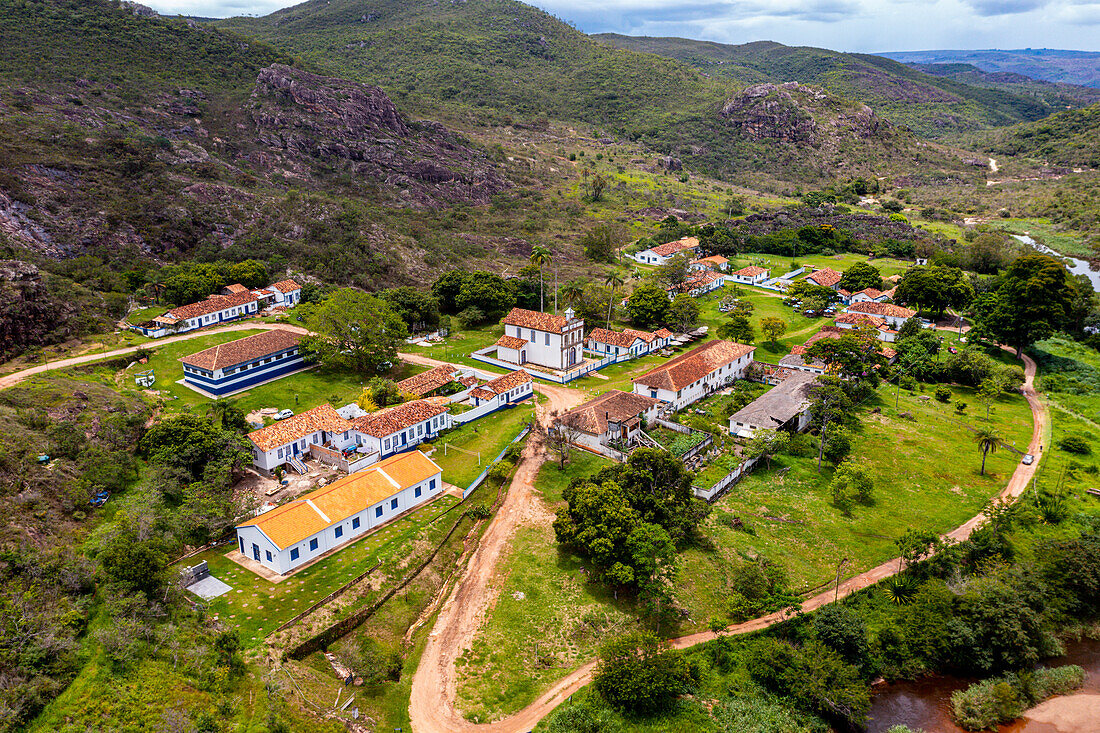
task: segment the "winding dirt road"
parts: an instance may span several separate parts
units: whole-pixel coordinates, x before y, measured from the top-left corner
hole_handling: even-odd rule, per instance
[[[532,503],[533,481],[541,464],[546,458],[544,447],[531,441],[517,470],[506,501],[487,531],[481,547],[472,557],[463,577],[455,586],[438,617],[413,680],[409,711],[414,733],[519,733],[532,730],[536,724],[574,693],[590,682],[595,668],[595,661],[589,662],[558,681],[533,703],[510,717],[488,724],[473,724],[461,717],[454,706],[457,690],[456,658],[471,643],[492,600],[491,583],[498,563],[517,524]],[[1038,467],[1048,417],[1046,408],[1034,390],[1035,361],[1024,355],[1025,380],[1022,390],[1033,415],[1033,432],[1028,451],[1037,458],[1031,465],[1019,464],[1000,497],[1011,500],[1018,498],[1028,486]],[[802,605],[803,611],[811,611],[894,575],[899,571],[900,558],[895,558],[846,580],[840,586],[807,599]],[[759,630],[784,620],[787,616],[779,612],[728,627],[727,634],[744,634]],[[672,647],[683,649],[716,638],[710,631],[669,640]],[[985,519],[979,514],[945,535],[959,541],[966,539]],[[540,386],[543,391],[558,393],[558,409],[566,405],[573,390]]]

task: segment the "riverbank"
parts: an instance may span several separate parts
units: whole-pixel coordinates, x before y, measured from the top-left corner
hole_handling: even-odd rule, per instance
[[[1026,711],[1022,720],[1006,728],[1013,733],[1091,733],[1100,732],[1100,693],[1079,693],[1050,699]]]
[[[1012,237],[1042,253],[1060,257],[1066,260],[1069,272],[1075,275],[1086,275],[1092,283],[1095,290],[1100,291],[1100,271],[1092,269],[1090,262],[1082,259],[1061,253],[1037,241],[1026,232],[1020,236],[1013,233]]]

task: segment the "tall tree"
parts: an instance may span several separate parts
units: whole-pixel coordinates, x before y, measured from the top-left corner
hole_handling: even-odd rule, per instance
[[[405,323],[388,302],[357,290],[346,288],[335,291],[311,311],[307,324],[313,334],[303,338],[302,352],[326,365],[349,368],[362,374],[371,374],[379,367],[397,360],[397,346],[409,335]]]
[[[976,431],[973,437],[974,442],[977,444],[982,454],[982,462],[980,475],[984,475],[984,471],[988,454],[996,451],[1001,445],[1001,437],[998,431],[994,428],[990,426],[984,426]]]
[[[621,275],[615,270],[609,270],[604,279],[604,284],[611,289],[608,308],[607,325],[607,329],[610,329],[610,321],[615,300],[615,290],[624,285],[624,281]]]
[[[787,323],[780,318],[772,316],[762,318],[760,325],[762,333],[766,336],[771,343],[776,344],[778,340],[787,330]]]
[[[869,263],[860,261],[855,263],[844,272],[838,286],[853,293],[869,288],[879,289],[882,285],[882,279],[880,271]]]
[[[898,283],[895,300],[915,305],[920,309],[928,308],[939,318],[948,307],[963,308],[975,297],[973,287],[964,272],[960,268],[941,266],[917,266],[907,271]]]
[[[534,265],[538,268],[540,283],[540,311],[545,311],[544,296],[544,287],[543,268],[552,261],[552,256],[551,251],[546,247],[541,245],[537,245],[533,247],[529,260]]]
[[[1001,278],[1001,283],[992,297],[984,297],[975,309],[974,318],[991,334],[1002,342],[1014,346],[1018,357],[1026,346],[1048,337],[1060,328],[1070,324],[1074,304],[1079,297],[1076,283],[1060,260],[1043,254],[1027,254],[1014,260]]]
[[[658,286],[652,283],[643,283],[634,289],[630,295],[627,307],[627,311],[633,324],[637,327],[642,328],[658,327],[664,324],[669,305],[669,300],[666,292]]]

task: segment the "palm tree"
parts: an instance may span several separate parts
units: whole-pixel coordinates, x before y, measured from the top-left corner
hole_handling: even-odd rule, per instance
[[[984,475],[984,470],[988,454],[997,450],[1002,443],[1000,434],[994,428],[986,426],[975,431],[974,440],[978,445],[983,455],[980,475]]]
[[[529,261],[538,268],[540,276],[540,311],[544,311],[544,299],[543,270],[544,266],[550,263],[552,256],[551,251],[546,247],[542,245],[535,245],[532,250]]]
[[[164,275],[158,270],[151,273],[147,276],[147,288],[151,290],[156,303],[160,304],[160,296],[164,289]]]
[[[232,404],[227,398],[219,397],[208,404],[207,411],[207,415],[218,425],[222,427],[226,427],[227,418]]]
[[[584,283],[580,280],[573,280],[561,288],[560,293],[561,297],[568,304],[572,306],[578,305],[584,299]]]
[[[620,274],[614,270],[610,270],[607,274],[604,280],[604,284],[610,288],[608,316],[607,321],[607,329],[610,330],[610,320],[613,308],[615,292],[616,288],[624,285],[624,280]]]

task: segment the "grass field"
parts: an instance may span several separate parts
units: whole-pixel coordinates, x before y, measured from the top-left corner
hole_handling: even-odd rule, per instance
[[[442,469],[444,481],[465,489],[481,472],[512,440],[532,417],[534,401],[530,400],[512,408],[492,413],[462,426],[446,434],[435,442],[435,451],[431,457]],[[449,444],[445,455],[444,444]],[[477,455],[470,455],[480,453],[480,463]]]
[[[869,467],[875,480],[874,505],[856,507],[848,517],[832,505],[828,486],[833,470],[827,463],[818,475],[813,458],[782,456],[749,476],[718,501],[703,528],[709,543],[683,551],[675,599],[683,619],[661,632],[673,636],[702,630],[710,616],[724,616],[732,592],[730,568],[747,558],[762,556],[782,566],[796,592],[824,586],[835,576],[838,560],[848,558],[843,575],[854,575],[897,555],[894,540],[911,527],[947,531],[969,518],[1004,486],[1020,457],[1004,450],[989,456],[985,477],[977,475],[981,458],[966,426],[984,424],[984,412],[968,388],[955,389],[953,397],[971,403],[967,416],[957,417],[953,406],[902,391],[899,411],[912,413],[912,421],[895,413],[893,388],[886,386],[861,409],[861,428],[853,440],[852,460]],[[546,685],[591,656],[602,639],[639,623],[634,605],[617,600],[583,580],[582,561],[556,549],[551,526],[540,524],[517,531],[514,550],[502,566],[501,597],[467,656],[460,660],[459,707],[481,723],[520,708],[545,691]],[[1031,431],[1030,411],[1022,397],[1005,395],[994,403],[991,420],[1009,444],[1026,445]],[[552,462],[543,467],[537,483],[551,509],[560,501],[561,491],[573,476],[593,474],[601,461],[574,450],[574,463],[562,474]],[[729,523],[734,515],[742,518],[749,531],[733,530]],[[539,641],[539,660],[535,660],[534,641]]]
[[[403,559],[413,554],[416,547],[440,538],[450,529],[453,518],[444,518],[434,524],[429,522],[459,501],[450,495],[442,495],[436,500],[277,584],[261,578],[226,557],[232,546],[208,551],[186,560],[188,566],[207,560],[212,575],[231,586],[233,590],[208,602],[209,613],[220,615],[222,622],[237,630],[246,649],[258,646],[266,634],[381,560],[385,563],[377,572],[380,579],[386,575],[386,561]]]

